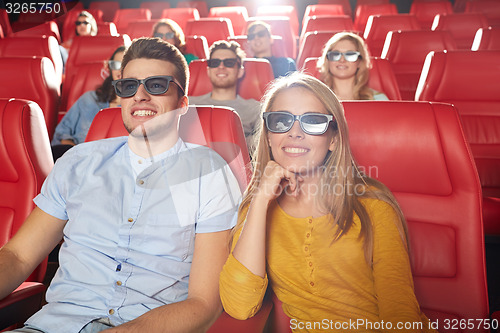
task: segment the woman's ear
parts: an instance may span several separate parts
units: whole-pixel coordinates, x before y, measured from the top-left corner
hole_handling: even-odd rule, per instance
[[[333,135],[331,139],[331,141],[328,149],[333,152],[334,149],[337,143],[337,139],[338,137],[337,135]]]

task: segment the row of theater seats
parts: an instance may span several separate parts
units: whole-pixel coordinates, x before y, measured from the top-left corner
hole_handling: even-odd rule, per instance
[[[408,222],[412,256],[412,267],[416,294],[423,311],[433,322],[449,320],[474,321],[489,318],[481,208],[481,187],[472,155],[466,142],[457,110],[453,105],[440,103],[403,101],[377,102],[373,101],[357,102],[343,102],[350,131],[350,141],[356,161],[366,170],[377,170],[369,174],[385,183],[396,196]],[[16,99],[0,99],[0,153],[2,158],[1,187],[10,189],[7,195],[0,196],[4,209],[0,210],[2,221],[2,244],[13,235],[33,207],[31,199],[39,190],[42,182],[52,166],[48,137],[41,110],[35,103]],[[227,108],[207,107],[191,107],[180,123],[180,134],[186,141],[209,146],[218,152],[230,165],[243,189],[249,182],[249,158],[240,120],[235,112]],[[275,296],[270,293],[264,302],[263,307],[255,317],[245,321],[236,320],[223,313],[209,332],[255,332],[290,333],[290,324]],[[38,271],[14,293],[0,302],[0,329],[23,320],[39,307],[44,288],[40,281],[46,266],[43,262]],[[127,134],[122,123],[119,107],[102,110],[96,117],[87,136],[87,141]],[[489,332],[483,326],[461,332]],[[440,329],[440,333],[454,330]]]

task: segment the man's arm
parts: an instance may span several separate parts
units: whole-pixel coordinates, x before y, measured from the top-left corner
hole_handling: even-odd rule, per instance
[[[159,307],[148,312],[132,321],[105,331],[107,333],[132,332],[173,332],[177,333],[188,332],[205,332],[215,322],[222,310],[218,286],[220,273],[229,253],[228,241],[230,230],[211,233],[197,233],[195,240],[195,249],[189,279],[188,298],[184,301]]]
[[[56,218],[35,207],[22,226],[16,234],[5,246],[0,249],[0,300],[7,296],[24,281],[35,268],[50,252],[57,244],[62,239],[64,226],[66,221]]]

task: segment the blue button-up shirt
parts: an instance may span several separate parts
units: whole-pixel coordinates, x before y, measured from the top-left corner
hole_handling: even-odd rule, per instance
[[[193,257],[195,234],[227,230],[234,226],[241,193],[236,180],[224,160],[209,148],[178,141],[173,148],[159,156],[135,177],[132,157],[125,136],[82,144],[73,148],[58,160],[43,186],[41,192],[34,200],[38,207],[54,217],[68,221],[64,229],[64,242],[61,247],[59,257],[60,266],[47,292],[47,304],[26,323],[48,332],[60,333],[77,332],[89,322],[97,318],[109,318],[113,325],[118,325],[135,318],[156,307],[187,299],[189,274]]]

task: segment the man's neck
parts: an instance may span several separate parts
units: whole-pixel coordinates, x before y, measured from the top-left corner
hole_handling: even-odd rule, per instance
[[[255,58],[268,58],[272,57],[272,51],[265,51],[267,52],[262,52],[254,54]]]
[[[211,94],[211,98],[215,100],[232,100],[236,99],[237,95],[236,91],[236,87],[232,88],[215,88],[213,89]]]
[[[174,135],[170,135],[164,136],[160,138],[156,137],[141,136],[129,135],[128,144],[131,150],[137,155],[144,158],[151,158],[160,154],[172,148],[177,142],[179,138],[178,134]]]

